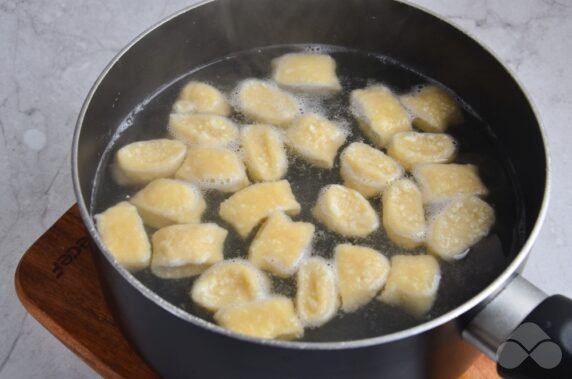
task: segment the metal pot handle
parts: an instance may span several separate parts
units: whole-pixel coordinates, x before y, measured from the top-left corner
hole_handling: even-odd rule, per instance
[[[500,375],[505,378],[572,378],[572,299],[559,295],[549,296],[521,276],[516,274],[509,283],[487,304],[473,317],[463,332],[463,337],[497,362],[497,369]]]

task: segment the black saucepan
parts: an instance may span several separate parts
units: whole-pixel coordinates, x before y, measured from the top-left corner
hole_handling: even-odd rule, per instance
[[[83,219],[100,253],[97,258],[103,284],[120,324],[135,347],[154,369],[164,377],[333,378],[375,378],[456,377],[466,370],[478,353],[475,346],[499,361],[499,372],[508,377],[572,377],[572,301],[561,296],[548,297],[519,275],[546,213],[549,187],[548,159],[541,128],[533,107],[521,88],[504,66],[480,44],[439,18],[410,5],[388,0],[218,0],[205,2],[175,15],[144,33],[118,55],[98,79],[84,104],[75,132],[73,151],[73,172],[75,189]],[[94,184],[100,162],[117,131],[153,93],[197,67],[235,53],[262,47],[293,44],[315,44],[339,46],[385,55],[443,84],[464,99],[489,126],[519,188],[518,195],[505,194],[496,202],[513,204],[519,216],[499,216],[510,229],[503,266],[464,302],[427,322],[400,331],[332,342],[261,341],[231,333],[188,313],[154,293],[112,260],[95,229],[93,220]],[[483,251],[494,248],[493,242],[478,246]]]

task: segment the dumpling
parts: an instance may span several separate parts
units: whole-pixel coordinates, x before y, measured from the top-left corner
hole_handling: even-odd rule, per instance
[[[440,133],[403,132],[395,135],[388,148],[388,153],[391,157],[399,162],[406,170],[411,171],[416,165],[431,163],[448,163],[453,159],[456,152],[455,140],[450,136],[446,134]]]
[[[250,246],[249,251],[249,259],[253,264],[261,269],[271,272],[280,277],[286,277],[290,276],[296,272],[303,258],[310,253],[313,235],[315,228],[312,224],[303,222],[294,222],[282,212],[278,211],[271,214],[266,221],[260,228]]]
[[[241,129],[241,142],[243,150],[244,159],[250,178],[255,181],[274,181],[283,178],[286,174],[288,167],[288,158],[284,147],[283,138],[280,132],[270,125],[257,124],[245,126]]]
[[[401,166],[395,161],[381,151],[361,142],[354,142],[344,149],[341,155],[341,174],[345,186],[356,190],[366,197],[372,197],[381,193],[389,184],[402,176],[404,172]]]
[[[294,197],[290,185],[286,180],[275,182],[267,182],[254,184],[237,192],[221,203],[219,210],[220,217],[234,227],[241,237],[246,238],[255,227],[264,219],[274,211],[282,211],[290,215],[295,215],[299,214],[301,207]]]
[[[293,91],[303,92],[318,95],[325,95],[340,91],[341,87],[340,83],[336,75],[336,64],[333,58],[328,55],[322,54],[294,53],[289,53],[273,60],[272,64],[273,68],[273,79],[281,86]]]
[[[414,256],[399,255],[391,257],[391,269],[384,289],[378,299],[381,301],[393,306],[400,307],[409,313],[416,317],[421,317],[425,314],[432,308],[439,286],[440,278],[441,278],[439,265],[436,259],[429,255],[420,255]]]
[[[157,179],[150,183],[132,197],[131,203],[136,206],[139,213],[146,224],[155,228],[160,228],[174,224],[182,224],[199,222],[203,213],[206,208],[206,204],[199,190],[191,184],[179,180],[169,179]]]
[[[173,106],[173,113],[205,113],[223,116],[228,116],[231,112],[231,107],[223,94],[213,86],[203,82],[191,81],[183,87],[177,100]]]
[[[434,85],[428,85],[408,95],[402,96],[400,100],[409,111],[413,114],[414,118],[413,122],[414,126],[424,131],[431,132],[443,132],[450,126],[462,122],[463,118],[462,113],[457,103],[453,97],[443,89]]]
[[[468,253],[468,249],[488,234],[495,221],[495,213],[493,208],[482,200],[475,196],[468,196],[453,201],[434,218],[428,228],[427,245],[430,252],[448,261],[462,258]]]
[[[222,148],[197,147],[189,149],[185,160],[180,168],[176,171],[175,178],[190,182],[203,189],[212,189],[224,192],[235,192],[247,186],[249,182],[244,166],[240,157],[236,152]]]
[[[186,147],[182,142],[168,139],[156,139],[154,140],[140,141],[129,144],[121,148],[117,151],[112,169],[115,180],[122,185],[132,185],[143,184],[159,178],[168,177],[172,176],[182,163],[185,157],[186,151]]]
[[[385,284],[390,268],[389,262],[387,258],[379,252],[371,248],[360,246],[356,246],[349,244],[340,244],[335,249],[335,266],[338,282],[338,286],[341,298],[342,310],[347,313],[353,312],[367,303],[376,296]]]
[[[241,304],[224,308],[218,311],[214,316],[215,321],[221,326],[231,331],[253,337],[268,339],[275,339],[288,340],[302,337],[303,333],[303,328],[296,315],[292,301],[285,297],[279,296],[276,296],[248,303]]]
[[[329,263],[322,258],[318,257],[312,257],[303,262],[297,274],[296,310],[299,318],[304,326],[315,327],[323,325],[334,317],[339,306],[339,299],[335,272]]]
[[[332,168],[338,150],[345,141],[347,137],[347,132],[336,124],[317,114],[311,113],[296,119],[287,130],[287,144],[296,154],[318,167],[325,168]]]
[[[96,223],[98,232],[105,246],[121,266],[130,271],[137,271],[148,267],[151,256],[151,247],[141,219],[135,207],[126,201],[123,201],[109,208],[102,213],[95,216]]]
[[[171,114],[169,118],[168,130],[172,137],[185,143],[190,146],[219,147],[225,147],[238,144],[239,138],[239,131],[237,127],[231,120],[217,115],[207,114],[198,114],[186,113],[184,114]]]
[[[469,164],[464,165],[458,164],[427,164],[416,167],[413,171],[413,174],[420,186],[423,196],[424,203],[429,203],[442,202],[461,195],[485,195],[489,192],[482,182],[479,176],[477,167]]]
[[[313,216],[329,229],[345,237],[366,237],[379,228],[379,220],[376,213],[368,201],[358,192],[349,188],[335,184],[324,187],[321,191],[316,205],[312,210]]]
[[[151,261],[151,271],[158,277],[171,279],[190,277],[200,273],[216,263],[223,260],[223,245],[228,232],[214,223],[206,223],[204,224],[191,224],[173,225],[160,229],[152,235],[153,254]]]
[[[192,287],[190,295],[193,301],[197,304],[210,311],[215,312],[225,307],[243,303],[246,303],[266,297],[269,293],[271,284],[268,278],[259,270],[248,262],[241,260],[221,261],[204,272],[197,278]]]
[[[421,245],[425,237],[426,225],[423,205],[421,193],[416,184],[412,180],[406,179],[400,179],[392,184],[384,193],[382,199],[383,225],[388,236],[397,245],[407,249],[411,249]]]
[[[361,89],[352,91],[350,98],[350,104],[352,112],[364,134],[378,147],[385,147],[397,133],[411,130],[411,124],[407,113],[391,90],[384,86],[380,85],[376,85]]]
[[[246,116],[256,122],[285,127],[300,114],[300,106],[294,97],[280,89],[274,84],[270,82],[254,79],[249,79],[242,82],[238,88],[236,101],[238,109]]]

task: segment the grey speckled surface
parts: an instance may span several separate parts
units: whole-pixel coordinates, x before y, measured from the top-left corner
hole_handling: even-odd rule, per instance
[[[69,165],[72,130],[82,102],[94,80],[114,54],[140,32],[160,19],[193,2],[178,0],[103,0],[99,2],[62,0],[49,1],[31,0],[0,0],[0,194],[0,252],[0,378],[31,378],[44,377],[79,378],[96,377],[95,373],[65,348],[24,311],[14,294],[13,274],[21,253],[74,202]],[[572,71],[569,67],[572,55],[572,3],[565,0],[414,0],[419,4],[443,16],[479,39],[513,70],[530,94],[544,122],[551,151],[553,176],[552,199],[547,219],[525,271],[526,276],[549,293],[562,292],[572,297],[572,280],[567,275],[572,263],[572,181],[571,168],[572,148]]]

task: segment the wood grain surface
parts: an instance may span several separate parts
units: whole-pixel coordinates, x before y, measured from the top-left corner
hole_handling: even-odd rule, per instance
[[[78,208],[75,204],[25,253],[20,262],[15,275],[15,287],[21,302],[30,314],[80,358],[105,378],[135,378],[142,379],[158,377],[129,344],[116,323],[103,296],[93,260],[89,237],[80,217]],[[482,355],[462,377],[464,379],[498,378],[494,362]]]

